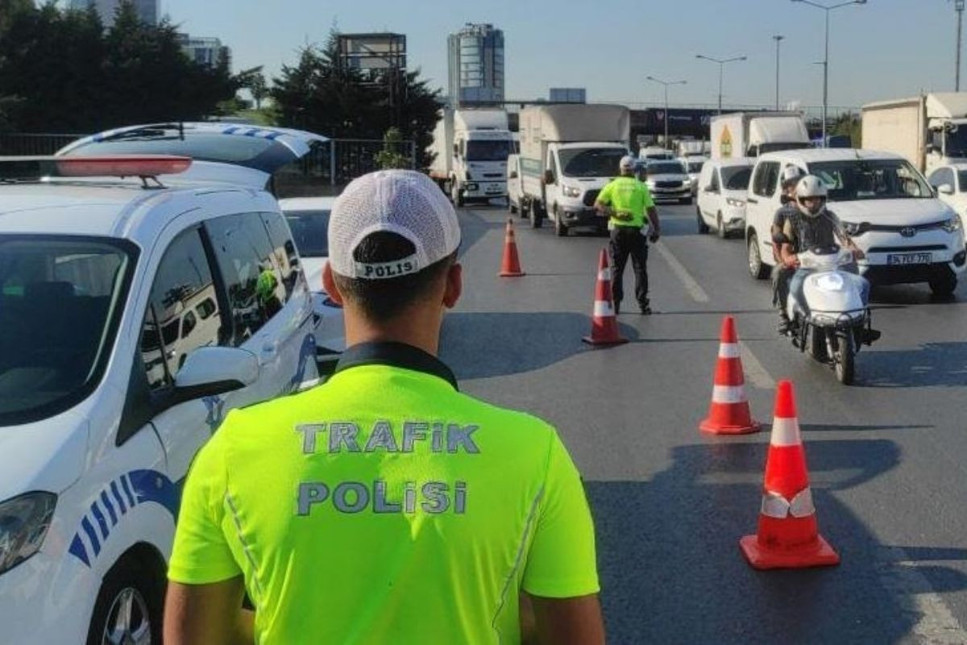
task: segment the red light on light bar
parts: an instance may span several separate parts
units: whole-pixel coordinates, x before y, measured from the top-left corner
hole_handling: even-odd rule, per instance
[[[55,161],[59,175],[65,177],[147,177],[176,174],[186,171],[191,165],[193,159],[189,157],[162,155],[102,156],[98,157],[57,157]]]

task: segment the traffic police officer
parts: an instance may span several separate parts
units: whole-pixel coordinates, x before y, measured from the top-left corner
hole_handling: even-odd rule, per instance
[[[619,163],[620,175],[607,184],[598,195],[594,205],[599,214],[609,217],[610,246],[613,268],[613,274],[611,282],[615,313],[619,313],[623,294],[623,271],[630,255],[635,278],[635,295],[642,314],[651,314],[648,295],[649,288],[647,271],[648,241],[656,242],[660,235],[660,225],[657,212],[646,184],[635,177],[636,160],[630,156],[624,156]],[[645,238],[646,228],[650,223],[650,234]]]
[[[452,372],[436,357],[444,310],[455,305],[462,291],[461,267],[456,260],[461,233],[455,211],[430,178],[417,172],[394,170],[369,174],[350,183],[334,205],[329,226],[330,257],[323,279],[330,297],[343,304],[348,347],[329,382],[305,392],[233,412],[197,457],[185,487],[170,566],[164,637],[168,645],[220,642],[297,643],[516,643],[531,635],[543,642],[596,645],[604,642],[592,523],[580,476],[554,428],[535,417],[489,405],[461,393]],[[240,610],[246,590],[255,608],[254,614]],[[522,626],[533,626],[536,634],[522,634]]]

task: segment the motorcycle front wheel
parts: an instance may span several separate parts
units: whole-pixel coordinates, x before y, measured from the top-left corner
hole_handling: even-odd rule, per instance
[[[855,374],[855,357],[856,351],[854,341],[854,336],[851,330],[836,332],[836,337],[837,345],[834,357],[834,370],[838,381],[845,385],[850,385],[853,383]]]

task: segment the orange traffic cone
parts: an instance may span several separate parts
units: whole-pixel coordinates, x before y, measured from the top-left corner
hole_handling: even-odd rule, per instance
[[[615,315],[611,287],[611,273],[607,250],[601,249],[598,274],[595,289],[595,296],[592,321],[592,330],[590,336],[582,337],[584,342],[594,345],[611,345],[629,342],[620,336]]]
[[[757,534],[741,538],[740,547],[751,565],[756,569],[795,568],[836,565],[840,560],[838,555],[823,537],[819,535],[797,415],[791,381],[781,381],[778,386],[773,426],[764,479],[763,494]]]
[[[498,277],[517,277],[525,275],[521,268],[519,260],[512,219],[508,219],[506,227],[504,248],[501,269]]]
[[[749,405],[744,388],[744,379],[739,347],[732,316],[726,316],[723,321],[720,338],[720,345],[714,379],[712,397],[708,417],[699,424],[702,431],[717,434],[744,434],[760,431],[760,425],[752,419]]]

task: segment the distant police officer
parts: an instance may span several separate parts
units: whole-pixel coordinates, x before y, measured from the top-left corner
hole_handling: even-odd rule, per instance
[[[648,295],[649,289],[647,270],[648,240],[655,243],[660,237],[660,225],[657,212],[646,184],[635,177],[636,161],[632,156],[624,156],[619,163],[620,176],[614,179],[601,190],[594,205],[599,214],[609,217],[610,241],[610,251],[613,265],[612,290],[615,312],[619,312],[623,294],[623,271],[630,255],[635,278],[635,295],[642,314],[651,314]],[[646,228],[650,223],[650,234],[646,240],[645,234]]]
[[[796,186],[805,173],[795,165],[789,165],[783,170],[781,186],[782,192],[781,199],[782,205],[775,213],[771,228],[774,264],[772,273],[773,293],[773,305],[778,307],[779,313],[778,331],[781,335],[788,332],[790,324],[786,309],[790,280],[796,269],[785,266],[781,261],[780,250],[783,244],[789,241],[784,232],[787,221],[796,216],[800,213],[796,198]]]
[[[596,645],[604,642],[592,523],[580,476],[554,428],[532,416],[488,405],[459,392],[453,373],[436,358],[444,310],[455,305],[462,291],[461,267],[456,260],[461,234],[454,209],[430,179],[416,172],[394,170],[369,174],[350,183],[333,207],[329,229],[330,258],[324,273],[325,289],[344,306],[347,348],[329,382],[306,392],[230,413],[221,428],[198,455],[185,487],[169,571],[170,582],[165,615],[165,642],[169,645],[205,643],[516,643],[531,635],[541,642]],[[246,590],[255,613],[240,610]]]

